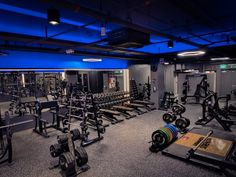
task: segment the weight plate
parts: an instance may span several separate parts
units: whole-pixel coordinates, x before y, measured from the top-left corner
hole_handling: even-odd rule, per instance
[[[78,166],[80,167],[85,165],[86,163],[87,165],[88,159],[88,155],[84,148],[82,147],[76,147],[75,150],[75,154],[77,166]]]
[[[176,138],[178,134],[178,131],[176,127],[172,124],[168,124],[168,126],[172,131],[173,129],[173,131],[175,135]]]
[[[190,120],[187,118],[185,118],[185,119],[187,123],[187,128],[190,124]]]
[[[166,129],[167,128],[162,127],[161,126],[160,131],[162,131],[166,134],[167,138],[167,143],[169,143],[171,139],[170,131],[169,133]]]
[[[186,118],[180,118],[176,120],[175,123],[176,127],[180,129],[181,130],[183,130],[187,128],[188,124],[188,122],[184,119]]]
[[[173,132],[175,138],[176,136],[177,138],[178,132],[176,128],[173,124],[168,124],[164,126],[168,128]]]
[[[158,130],[156,130],[156,131],[152,133],[152,140],[155,145],[161,146],[165,145],[167,141],[167,137],[166,136],[162,131]]]
[[[166,130],[165,129],[164,130],[162,126],[159,130],[163,132],[167,137],[167,144],[170,140],[170,136]]]
[[[186,109],[183,105],[177,104],[172,106],[172,110],[174,114],[179,115],[183,114],[186,110]]]
[[[163,129],[165,129],[169,135],[170,137],[170,141],[173,139],[174,135],[171,129],[167,127],[163,127]]]
[[[53,144],[55,145],[51,145],[50,148],[50,153],[52,157],[57,157],[62,153],[62,149],[60,144]]]
[[[75,141],[80,139],[81,138],[79,129],[74,129],[70,131],[72,135],[72,140]]]
[[[175,122],[176,116],[174,115],[170,112],[167,113],[164,113],[163,116],[163,121],[167,123],[168,124],[173,122],[174,120]]]
[[[58,135],[57,138],[58,143],[61,144],[67,144],[68,140],[67,135]]]
[[[170,143],[173,139],[174,135],[170,129],[165,127],[162,129],[165,129],[168,133],[170,137]]]
[[[59,164],[62,170],[65,171],[70,171],[74,169],[75,168],[75,164],[73,159],[73,155],[69,152],[64,152],[66,153],[61,154],[59,158]]]

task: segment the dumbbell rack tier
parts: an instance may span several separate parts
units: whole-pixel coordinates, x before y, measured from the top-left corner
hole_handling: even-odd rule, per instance
[[[82,138],[81,145],[82,146],[84,147],[94,143],[103,139],[103,136],[101,136],[101,132],[99,130],[99,123],[97,117],[97,113],[96,106],[94,103],[92,94],[82,94],[78,96],[81,98],[77,99],[73,98],[73,94],[72,93],[70,100],[70,105],[68,106],[69,110],[68,121],[69,121],[68,126],[69,131],[70,129],[71,118],[76,118],[82,120],[81,124],[80,124],[82,132],[84,138]],[[94,121],[96,125],[96,127],[95,129],[97,133],[97,137],[92,139],[88,139],[89,133],[88,131],[87,133],[88,121],[88,115],[92,115]],[[82,114],[81,116],[71,114],[73,109],[76,110],[80,110]],[[79,102],[80,107],[73,106],[73,101],[75,101]],[[88,109],[89,111],[92,107],[93,112],[89,112]]]
[[[136,81],[131,79],[130,82],[130,96],[134,99],[138,99],[139,97],[138,88],[136,82]]]

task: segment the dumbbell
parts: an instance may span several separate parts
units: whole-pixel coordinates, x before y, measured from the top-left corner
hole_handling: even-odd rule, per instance
[[[177,119],[176,118],[175,124],[178,129],[182,131],[185,131],[186,129],[190,124],[190,120],[187,118],[182,117]]]
[[[80,129],[74,129],[70,131],[70,132],[72,136],[72,140],[75,141],[81,139],[81,134],[79,130]],[[68,139],[67,135],[59,135],[57,136],[58,144],[62,144],[60,145],[64,144],[67,144],[68,143]]]
[[[186,109],[183,105],[179,104],[175,104],[177,105],[173,105],[172,108],[172,112],[176,115],[182,115],[186,110]]]
[[[174,113],[170,112],[166,112],[168,113],[164,113],[162,118],[164,119],[162,120],[168,124],[171,123],[175,121],[177,117]]]
[[[55,158],[55,157],[59,157],[63,152],[62,146],[59,144],[53,144],[55,145],[51,145],[50,148],[50,152],[51,156]]]

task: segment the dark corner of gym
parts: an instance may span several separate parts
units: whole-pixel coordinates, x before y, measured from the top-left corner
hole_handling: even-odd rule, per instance
[[[199,177],[236,177],[236,20],[236,0],[201,1],[196,0],[59,0],[0,0],[0,177]]]

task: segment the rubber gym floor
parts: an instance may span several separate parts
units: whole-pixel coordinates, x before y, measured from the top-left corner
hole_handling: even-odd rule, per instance
[[[103,140],[87,147],[86,150],[89,156],[89,166],[91,167],[88,171],[78,175],[82,177],[158,177],[156,176],[170,177],[174,176],[176,177],[193,176],[195,177],[224,176],[217,171],[189,163],[157,153],[151,153],[149,150],[151,136],[152,132],[165,123],[162,120],[162,115],[165,111],[155,110],[131,119],[109,127],[107,129]],[[49,168],[52,164],[57,162],[57,158],[53,159],[49,153],[49,145],[56,143],[56,136],[61,133],[53,129],[50,129],[50,138],[44,138],[32,132],[32,128],[13,134],[13,159],[14,163],[11,165],[4,164],[0,166],[0,177],[52,177],[61,176],[59,168],[51,170]],[[190,119],[192,126],[201,114],[201,107],[198,105],[186,105],[187,110],[184,116]],[[212,121],[209,125],[211,127],[221,129],[216,122]]]

